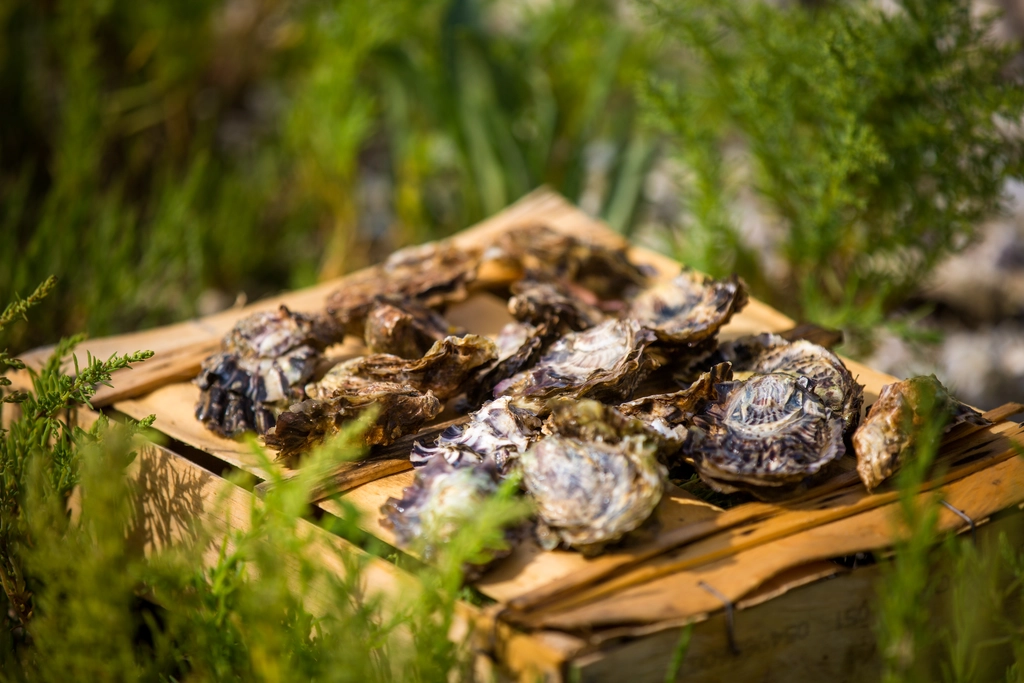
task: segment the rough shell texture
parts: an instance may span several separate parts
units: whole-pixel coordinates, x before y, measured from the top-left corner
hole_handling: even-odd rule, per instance
[[[306,387],[307,394],[313,398],[334,395],[334,383],[349,377],[408,385],[422,392],[430,392],[443,401],[457,395],[476,370],[496,357],[495,343],[485,337],[470,334],[463,337],[448,337],[437,342],[419,360],[408,360],[389,354],[374,354],[355,358],[340,364],[331,369],[320,382]]]
[[[240,321],[226,336],[222,343],[222,350],[206,359],[196,380],[201,392],[195,415],[207,428],[224,436],[234,436],[253,429],[262,434],[274,425],[276,412],[302,397],[302,386],[313,374],[324,347],[341,337],[342,333],[325,318],[294,313],[282,305],[278,310],[253,314]]]
[[[747,292],[741,280],[734,276],[727,280],[719,281],[689,270],[684,270],[680,275],[670,281],[657,284],[641,292],[631,303],[628,315],[656,333],[660,340],[676,344],[694,344],[712,336],[737,312],[747,304]]]
[[[605,319],[604,313],[596,306],[585,301],[565,286],[553,281],[547,281],[527,278],[513,283],[511,290],[513,295],[508,301],[508,310],[513,317],[520,321],[527,322],[537,326],[544,325],[560,334],[571,331],[580,331],[597,325]]]
[[[640,327],[634,320],[608,320],[586,331],[568,334],[552,345],[534,367],[504,381],[495,387],[495,394],[544,398],[561,395],[576,397],[611,398],[625,398],[630,396],[637,386],[658,363],[656,357],[646,353],[648,346],[656,339],[653,333]]]
[[[395,252],[382,264],[349,276],[343,286],[328,297],[327,309],[331,316],[351,334],[362,336],[366,317],[378,296],[395,296],[414,299],[426,306],[434,308],[467,298],[467,287],[476,277],[480,263],[480,250],[461,248],[448,240],[404,249]]]
[[[825,348],[806,340],[788,341],[778,335],[763,334],[744,338],[720,345],[719,352],[722,358],[733,363],[733,370],[739,372],[752,372],[760,374],[782,372],[811,378],[814,382],[814,391],[834,413],[842,417],[845,431],[852,431],[858,423],[863,402],[863,386],[856,382],[839,357]]]
[[[487,466],[465,468],[453,466],[440,457],[432,459],[426,466],[418,470],[413,485],[406,488],[401,499],[389,498],[381,509],[383,515],[382,524],[394,531],[399,546],[420,553],[425,560],[433,559],[466,523],[475,518],[487,500],[497,492],[498,484],[494,470]],[[508,555],[517,535],[513,529],[505,534],[510,547],[494,554],[489,562],[482,564],[465,567],[467,578],[474,578],[495,560]]]
[[[536,502],[538,518],[537,535],[542,545],[550,549],[561,543],[591,555],[636,529],[650,517],[662,497],[667,474],[656,458],[658,443],[639,421],[627,419],[608,407],[592,401],[582,401],[577,407],[564,403],[557,407],[545,427],[552,434],[534,443],[520,459],[524,487]],[[578,420],[571,419],[574,412],[580,416]]]
[[[694,417],[703,411],[709,402],[717,399],[716,385],[730,381],[733,377],[730,363],[721,363],[704,373],[687,388],[677,392],[652,395],[619,405],[618,409],[623,415],[639,419],[661,435],[670,443],[679,446],[686,439],[687,427],[691,425]]]
[[[781,373],[752,376],[748,381],[718,384],[719,399],[709,404],[704,413],[695,418],[695,430],[684,446],[703,480],[718,491],[731,492],[741,488],[760,496],[759,489],[792,485],[814,474],[845,452],[842,436],[842,424],[813,391],[813,380]]]
[[[379,298],[374,303],[368,313],[365,325],[364,340],[370,352],[391,354],[407,359],[417,359],[422,357],[434,343],[454,333],[451,325],[438,313],[413,299],[392,296]]]
[[[333,395],[304,401],[296,404],[278,417],[275,429],[264,436],[266,444],[279,450],[279,457],[288,458],[315,446],[372,407],[378,410],[377,419],[363,437],[366,445],[389,444],[405,434],[413,433],[441,412],[443,405],[431,392],[424,393],[408,386],[391,382],[370,381],[359,378],[340,378],[333,386]]]
[[[608,300],[618,299],[648,284],[653,273],[648,269],[630,262],[624,249],[605,246],[562,233],[543,225],[529,225],[505,232],[486,254],[485,258],[514,262],[522,272],[540,273],[551,279],[560,279],[578,283],[601,299]]]
[[[904,459],[913,454],[917,441],[916,436],[931,415],[947,417],[946,431],[964,422],[982,426],[990,424],[981,414],[955,399],[934,376],[921,376],[887,385],[883,388],[877,401],[873,404],[864,421],[854,434],[852,440],[857,459],[858,474],[869,491],[874,489],[897,470]]]
[[[550,342],[552,338],[549,327],[545,325],[539,327],[524,323],[515,322],[505,325],[496,340],[497,354],[496,360],[479,371],[467,390],[467,401],[469,406],[474,407],[481,406],[494,398],[494,389],[501,382],[534,365]]]
[[[511,397],[502,397],[488,403],[471,415],[469,423],[462,425],[453,425],[444,431],[433,446],[426,446],[416,442],[409,458],[415,466],[423,466],[435,456],[439,455],[453,465],[460,466],[475,465],[487,461],[501,474],[507,474],[517,459],[540,433],[541,421],[532,406],[517,405]]]

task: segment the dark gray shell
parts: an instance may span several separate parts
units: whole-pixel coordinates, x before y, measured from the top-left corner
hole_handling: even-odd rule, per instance
[[[630,396],[637,386],[659,362],[655,357],[644,352],[655,339],[654,333],[644,329],[634,320],[608,320],[586,331],[568,334],[553,344],[534,367],[498,384],[494,391],[496,395],[523,396],[538,399],[561,395],[576,397],[611,398],[622,398]]]
[[[674,344],[695,344],[712,336],[731,319],[732,315],[742,309],[747,304],[747,293],[742,281],[736,276],[721,281],[710,278],[691,270],[684,270],[680,275],[670,281],[655,284],[642,292],[631,302],[628,315],[655,332],[660,340]]]
[[[424,559],[430,561],[453,539],[458,531],[477,516],[484,505],[498,490],[498,480],[495,471],[487,465],[472,467],[454,467],[439,456],[417,471],[413,485],[404,489],[402,498],[389,498],[382,507],[382,525],[393,530],[399,547],[418,553]],[[503,550],[494,552],[486,563],[465,567],[466,578],[476,578],[494,561],[508,555],[519,535],[514,528],[504,534],[508,546]]]
[[[481,255],[479,250],[460,247],[449,240],[402,249],[395,252],[382,264],[348,276],[343,285],[328,297],[327,312],[350,334],[362,337],[367,316],[377,298],[394,296],[416,300],[425,306],[433,308],[464,300],[468,295],[468,286],[477,276]]]
[[[524,487],[536,502],[538,518],[537,534],[542,545],[550,550],[560,543],[591,554],[636,529],[650,517],[662,497],[667,473],[657,460],[658,440],[639,421],[626,418],[609,407],[593,401],[580,401],[577,407],[570,402],[559,402],[544,428],[551,434],[534,443],[520,458]]]
[[[470,334],[462,337],[450,336],[435,343],[421,359],[408,360],[389,354],[373,354],[355,358],[337,365],[328,372],[321,381],[306,387],[307,394],[313,398],[334,395],[333,383],[349,377],[356,377],[368,380],[397,383],[410,386],[422,392],[430,392],[442,400],[458,395],[476,370],[496,357],[495,343],[483,336]]]
[[[884,386],[877,401],[873,404],[864,421],[853,435],[852,440],[857,459],[857,472],[868,490],[873,490],[897,470],[905,458],[912,456],[917,443],[917,435],[932,415],[939,419],[946,419],[946,432],[959,424],[968,423],[980,426],[992,424],[974,409],[956,400],[934,376],[919,376]]]
[[[332,383],[332,392],[329,396],[322,390],[319,397],[297,403],[279,416],[275,428],[264,436],[266,445],[278,449],[280,458],[290,458],[319,444],[372,407],[378,411],[376,420],[364,435],[366,445],[390,444],[403,435],[414,433],[424,424],[438,415],[444,406],[431,392],[422,392],[409,386],[391,382],[371,381],[355,377],[339,378]]]
[[[497,472],[503,475],[509,472],[514,463],[540,433],[541,421],[535,410],[528,406],[517,405],[511,397],[502,397],[488,403],[471,415],[469,423],[462,425],[453,425],[444,431],[432,447],[415,443],[409,459],[416,466],[423,466],[438,454],[453,465],[460,466],[476,465],[486,461],[492,463]]]
[[[570,331],[580,331],[594,326],[605,320],[605,315],[598,307],[583,300],[577,292],[572,292],[565,286],[553,281],[547,281],[530,278],[525,278],[512,285],[511,289],[513,296],[509,299],[508,306],[509,313],[518,320],[537,326],[543,325],[560,335]]]
[[[684,446],[702,479],[715,489],[726,493],[741,489],[762,497],[766,489],[791,486],[816,473],[845,452],[842,436],[842,423],[813,391],[813,380],[782,373],[754,375],[749,380],[718,385],[719,399],[709,404],[703,414],[695,418],[695,429]]]
[[[413,299],[393,296],[378,298],[369,310],[365,323],[364,340],[371,353],[387,353],[407,359],[417,359],[422,357],[434,343],[457,332],[440,314]]]
[[[196,380],[201,392],[195,415],[208,429],[224,436],[236,436],[246,431],[254,430],[262,434],[275,425],[275,414],[303,396],[302,387],[312,376],[324,348],[344,334],[331,325],[329,319],[292,312],[282,305],[278,310],[252,314],[239,322],[224,338],[221,351],[206,359]]]
[[[814,391],[825,403],[833,413],[842,417],[845,431],[852,431],[858,423],[863,402],[863,385],[858,384],[838,356],[826,348],[805,340],[788,341],[778,335],[763,334],[741,338],[721,345],[719,351],[723,359],[732,362],[734,371],[762,374],[777,372],[782,372],[810,378],[814,381]]]

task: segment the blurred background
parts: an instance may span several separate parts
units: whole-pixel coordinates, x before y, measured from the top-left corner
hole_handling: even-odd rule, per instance
[[[374,262],[398,247],[444,236],[484,218],[545,183],[624,234],[716,275],[739,272],[756,295],[796,318],[845,329],[845,351],[898,376],[935,372],[967,401],[986,408],[1024,395],[1024,93],[1020,47],[1024,14],[1015,3],[950,1],[885,3],[603,0],[179,0],[155,4],[127,0],[2,0],[0,15],[0,303],[27,293],[51,272],[60,278],[59,291],[29,326],[12,326],[0,344],[17,352],[77,331],[103,335],[171,322],[316,282]]]

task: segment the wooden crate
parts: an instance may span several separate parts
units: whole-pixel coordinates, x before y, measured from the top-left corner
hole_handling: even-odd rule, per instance
[[[671,486],[656,512],[661,527],[654,539],[591,559],[566,551],[547,552],[528,541],[473,586],[496,603],[482,610],[464,604],[461,617],[477,624],[481,651],[501,662],[505,671],[525,680],[564,680],[574,668],[583,681],[662,681],[684,625],[696,624],[681,674],[683,680],[701,681],[771,672],[769,680],[870,680],[877,677],[871,605],[878,569],[847,569],[829,559],[888,548],[894,543],[896,495],[885,488],[869,496],[860,484],[848,455],[843,473],[798,499],[781,504],[747,503],[724,511]],[[240,317],[283,304],[300,311],[322,309],[327,295],[343,283],[344,278],[221,313],[158,329],[86,342],[81,348],[99,356],[148,348],[158,352],[151,361],[115,377],[113,389],[102,389],[93,404],[138,418],[156,414],[155,428],[170,438],[167,446],[146,446],[132,471],[144,491],[137,508],[147,521],[139,542],[148,549],[188,538],[192,523],[245,525],[252,496],[249,492],[227,484],[220,475],[235,467],[265,480],[270,476],[244,443],[219,437],[205,429],[193,416],[199,389],[191,383],[202,361]],[[947,436],[940,451],[945,473],[925,488],[941,490],[944,499],[979,523],[1024,503],[1024,463],[1015,456],[1015,444],[1024,444],[1024,428],[1007,420],[1020,406],[989,412],[996,425],[986,429],[960,428]],[[393,534],[378,523],[381,504],[413,481],[406,451],[393,447],[374,450],[368,462],[345,465],[322,483],[316,504],[327,514],[340,514],[339,502],[327,494],[336,489],[365,514],[365,530],[391,543]],[[539,190],[498,215],[454,237],[464,245],[489,244],[499,233],[535,223],[608,244],[624,245],[621,238],[550,191]],[[509,318],[502,301],[484,292],[450,308],[447,318],[473,332],[494,335]],[[792,328],[793,321],[755,299],[722,330],[721,338]],[[372,560],[366,588],[392,594],[411,578],[383,560]],[[847,366],[864,386],[868,406],[893,378],[850,360]],[[679,264],[648,249],[630,248],[631,259],[651,265],[666,279],[679,271]],[[309,523],[302,528],[320,543],[360,551]],[[939,527],[958,531],[967,525],[954,511],[942,509]],[[345,357],[365,352],[357,339],[329,349],[329,355]],[[39,349],[23,356],[28,363],[41,366],[50,349]],[[735,629],[727,629],[725,604],[735,605]],[[227,518],[216,499],[226,486]],[[273,465],[284,477],[296,474],[282,465]],[[81,421],[95,419],[89,411],[80,411]]]

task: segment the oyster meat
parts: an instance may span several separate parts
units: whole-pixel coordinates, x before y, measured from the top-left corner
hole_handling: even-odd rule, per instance
[[[540,433],[541,420],[537,415],[536,407],[517,405],[511,397],[502,397],[488,403],[471,415],[469,423],[462,425],[453,425],[441,433],[433,447],[415,443],[409,458],[415,466],[422,466],[438,455],[454,466],[477,465],[485,461],[491,464],[498,473],[504,475],[509,472],[513,464]]]
[[[395,296],[377,298],[368,312],[365,324],[364,339],[369,350],[373,353],[385,353],[408,359],[417,359],[422,357],[435,342],[455,333],[451,325],[438,313],[414,299]]]
[[[499,383],[495,388],[495,395],[523,396],[538,399],[561,395],[598,398],[625,398],[630,396],[637,386],[660,362],[659,358],[647,352],[648,346],[656,340],[654,333],[643,328],[633,319],[609,320],[585,331],[567,334],[552,345],[535,366]]]
[[[991,423],[978,412],[955,399],[934,376],[920,376],[884,386],[877,401],[872,405],[864,421],[853,435],[852,440],[857,459],[857,472],[870,492],[896,471],[905,458],[913,456],[917,434],[931,416],[947,420],[946,431],[963,422],[985,427]]]
[[[205,359],[196,382],[202,392],[194,414],[207,428],[221,435],[231,437],[253,429],[262,434],[275,425],[275,414],[303,396],[302,387],[312,376],[324,348],[344,335],[329,318],[292,312],[283,305],[278,310],[252,314],[239,322],[224,338],[221,351]]]
[[[455,467],[441,457],[435,457],[424,467],[417,470],[413,485],[406,488],[401,499],[389,498],[382,507],[382,525],[393,530],[398,546],[420,553],[424,560],[432,560],[455,536],[459,530],[479,515],[480,511],[489,499],[497,493],[499,486],[494,468],[487,464],[475,467]],[[484,563],[465,567],[465,577],[470,580],[476,578],[495,561],[509,554],[520,534],[513,528],[505,532],[506,548],[491,549],[491,557]]]
[[[799,483],[845,453],[842,420],[834,416],[815,392],[813,379],[782,373],[754,375],[748,380],[717,385],[719,399],[709,403],[704,411],[694,419],[695,426],[684,445],[685,452],[691,457],[700,476],[709,486],[724,493],[745,490],[759,497],[766,497]]]
[[[640,421],[624,417],[612,408],[592,400],[557,402],[544,428],[549,435],[534,443],[520,458],[524,487],[536,502],[538,515],[537,534],[542,546],[550,550],[561,543],[592,555],[641,526],[652,514],[663,494],[667,472],[657,461],[658,439]]]
[[[695,344],[712,336],[746,305],[748,299],[745,287],[741,280],[736,276],[720,281],[687,269],[674,279],[654,285],[644,290],[632,300],[628,315],[655,332],[660,340],[674,344]]]
[[[429,392],[444,401],[460,393],[464,385],[476,370],[496,357],[496,346],[490,339],[477,335],[469,334],[462,337],[450,336],[436,342],[421,359],[407,360],[391,354],[373,354],[355,358],[340,364],[331,369],[320,382],[307,386],[306,391],[311,398],[335,396],[334,383],[352,377],[381,382],[391,382],[412,387],[421,392]]]
[[[720,346],[719,353],[723,359],[731,362],[735,372],[751,372],[761,374],[780,372],[811,378],[814,382],[814,391],[825,403],[834,414],[842,417],[845,432],[852,431],[858,423],[863,402],[863,386],[856,381],[837,355],[826,348],[805,340],[788,341],[780,336],[772,334],[762,334],[738,339]]]
[[[467,287],[476,277],[480,263],[480,250],[458,247],[450,240],[402,249],[395,252],[383,263],[347,277],[343,286],[329,296],[326,310],[350,334],[363,337],[366,318],[378,297],[395,297],[414,299],[423,305],[432,308],[464,300],[468,294]]]
[[[403,435],[415,432],[425,423],[438,415],[444,406],[430,391],[422,392],[409,386],[393,382],[368,380],[354,377],[333,379],[329,396],[321,386],[319,397],[297,403],[279,416],[275,428],[264,436],[265,444],[279,450],[279,458],[290,458],[315,446],[372,407],[378,410],[376,421],[364,435],[366,445],[390,444]]]
[[[505,232],[499,238],[496,244],[485,253],[484,258],[499,261],[511,261],[523,272],[539,273],[551,279],[574,282],[589,290],[602,300],[620,299],[647,285],[653,273],[650,268],[633,264],[628,258],[624,249],[613,248],[559,232],[545,225],[529,225]]]
[[[676,392],[652,395],[621,404],[616,408],[625,416],[639,419],[667,440],[669,444],[677,447],[685,441],[687,430],[695,415],[699,414],[709,402],[717,399],[716,385],[730,381],[733,377],[730,363],[721,363],[702,374],[690,387]]]

